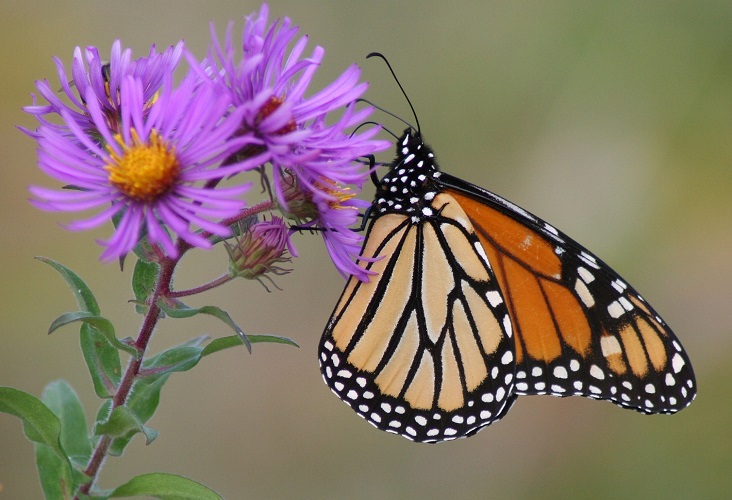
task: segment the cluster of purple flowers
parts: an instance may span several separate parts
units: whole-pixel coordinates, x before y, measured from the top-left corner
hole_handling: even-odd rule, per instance
[[[365,271],[352,260],[360,251],[362,236],[349,229],[359,222],[359,208],[366,204],[355,197],[368,177],[368,170],[357,158],[388,148],[390,143],[373,139],[380,129],[373,127],[349,133],[373,111],[368,107],[356,109],[356,100],[366,91],[366,83],[359,83],[360,71],[354,64],[327,87],[306,97],[310,83],[325,53],[317,46],[308,57],[303,56],[308,37],[297,38],[297,28],[286,18],[269,23],[267,5],[246,20],[240,42],[234,42],[232,23],[228,26],[223,45],[218,42],[212,26],[212,46],[202,62],[187,51],[182,42],[159,53],[153,45],[148,56],[132,60],[131,51],[115,40],[107,63],[95,48],[76,49],[69,76],[61,60],[55,59],[61,89],[45,80],[35,82],[40,96],[48,102],[24,108],[39,121],[38,129],[25,131],[39,142],[39,168],[65,185],[62,190],[31,186],[34,206],[51,211],[94,211],[90,217],[68,224],[71,230],[89,229],[114,220],[115,228],[101,256],[106,261],[126,255],[144,238],[163,255],[176,258],[182,245],[211,247],[211,237],[231,237],[230,223],[248,206],[244,196],[252,183],[237,180],[244,171],[258,171],[281,212],[301,227],[318,227],[339,272],[365,278]],[[292,252],[289,230],[281,218],[272,217],[266,228],[270,239],[277,225]],[[177,85],[173,73],[183,67],[186,74]],[[273,238],[282,246],[283,236]]]

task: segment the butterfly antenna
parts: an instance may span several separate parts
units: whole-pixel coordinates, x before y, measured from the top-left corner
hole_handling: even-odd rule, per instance
[[[400,121],[412,129],[416,128],[412,124],[408,122],[399,116],[389,111],[384,108],[379,106],[368,100],[363,98],[358,98],[356,102],[361,102],[365,103],[378,110]]]
[[[409,105],[411,109],[417,125],[417,132],[421,134],[421,130],[420,126],[419,121],[414,108],[408,96],[396,75],[394,71],[386,57],[382,54],[378,52],[372,52],[366,56],[367,59],[373,57],[378,57],[382,59],[386,64],[390,71],[393,77],[403,94]]]
[[[361,127],[368,125],[374,125],[379,126],[383,130],[394,137],[396,140],[399,137],[390,130],[381,124],[376,122],[371,121],[367,121],[358,125],[351,134],[351,138]],[[409,126],[411,126],[407,122],[403,122]],[[368,101],[364,101],[368,103]]]

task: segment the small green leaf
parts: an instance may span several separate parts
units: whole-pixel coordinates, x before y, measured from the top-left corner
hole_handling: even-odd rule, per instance
[[[98,316],[101,311],[95,298],[89,288],[79,276],[64,266],[50,259],[42,257],[36,257],[36,259],[47,264],[57,270],[68,284],[73,294],[80,309],[93,315]]]
[[[206,356],[222,350],[241,345],[243,342],[241,337],[236,335],[218,338],[210,342],[203,350],[201,356]],[[252,344],[259,343],[280,343],[298,347],[300,346],[290,339],[283,337],[267,335],[246,335]]]
[[[221,320],[230,327],[240,336],[250,353],[251,351],[251,344],[247,336],[243,331],[233,320],[227,312],[216,306],[205,306],[198,308],[190,308],[181,302],[177,302],[175,307],[169,307],[161,301],[157,304],[166,314],[172,318],[186,318],[194,316],[198,314],[205,314],[213,316]]]
[[[136,310],[139,314],[143,314],[147,313],[148,307],[145,306],[150,295],[153,291],[156,284],[159,271],[159,264],[137,260],[133,274],[132,286],[135,297],[137,303]]]
[[[106,422],[109,418],[111,412],[112,400],[110,399],[105,399],[100,406],[97,412],[95,422],[95,426],[102,422]]]
[[[270,335],[248,335],[247,337],[252,344],[257,343],[274,343],[290,345],[296,347],[300,347],[296,342],[286,337]]]
[[[125,351],[134,356],[138,356],[138,351],[131,345],[122,342],[116,338],[114,328],[111,322],[105,318],[100,316],[94,315],[88,312],[81,311],[64,313],[54,320],[49,328],[49,334],[61,327],[74,322],[80,321],[88,324],[92,326],[102,333],[107,340],[117,349]]]
[[[92,445],[88,431],[85,414],[77,395],[67,382],[58,380],[48,384],[42,394],[42,400],[58,418],[61,424],[60,437],[60,443],[71,460],[83,468],[89,460],[92,450]]]
[[[202,351],[201,356],[206,356],[225,349],[242,345],[243,341],[241,337],[237,335],[232,335],[226,337],[218,338],[210,342]]]
[[[64,461],[67,467],[71,470],[71,465],[63,448],[60,441],[61,425],[58,417],[39,399],[32,395],[10,387],[0,387],[0,412],[6,413],[17,416],[22,420],[25,434],[29,440],[46,445],[60,458]]]
[[[110,494],[110,498],[116,497],[149,496],[163,500],[219,500],[223,498],[212,490],[190,479],[176,475],[164,473],[152,473],[138,476],[117,488]]]
[[[187,371],[192,368],[197,364],[201,357],[202,348],[194,346],[188,346],[184,345],[174,347],[147,359],[143,364],[143,373],[151,373],[157,375],[168,373]]]
[[[169,374],[165,374],[147,377],[143,379],[139,379],[134,385],[126,406],[141,424],[145,424],[152,416],[158,407],[160,399],[160,392],[162,387],[169,377]],[[123,436],[114,439],[111,444],[109,454],[113,456],[120,456],[133,437],[133,435]]]
[[[145,426],[129,408],[125,406],[121,406],[114,409],[106,422],[97,424],[94,431],[97,436],[106,435],[114,438],[125,437],[130,438],[135,434],[139,432],[144,434],[148,445],[157,437],[158,432],[150,428]]]
[[[82,352],[93,382],[94,389],[99,398],[109,398],[113,396],[121,380],[121,362],[119,352],[99,330],[85,322],[81,327],[80,340]]]

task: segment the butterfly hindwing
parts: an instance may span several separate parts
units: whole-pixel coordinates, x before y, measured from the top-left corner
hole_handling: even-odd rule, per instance
[[[432,442],[453,439],[471,434],[503,416],[513,402],[512,390],[515,367],[510,319],[494,275],[464,213],[446,196],[438,196],[432,201],[440,215],[420,222],[404,214],[387,214],[374,219],[366,238],[362,264],[377,273],[368,284],[351,278],[329,322],[319,348],[322,376],[332,390],[358,413],[378,428],[403,435],[411,440]],[[382,260],[368,261],[382,255]]]

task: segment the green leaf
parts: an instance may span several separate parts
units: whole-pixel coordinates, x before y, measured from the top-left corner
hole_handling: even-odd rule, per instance
[[[115,497],[149,496],[163,500],[219,500],[223,498],[212,490],[190,479],[176,475],[164,473],[152,473],[138,476],[117,488],[110,494],[110,498]]]
[[[60,435],[60,441],[61,445],[70,459],[81,468],[85,467],[91,455],[92,449],[92,443],[88,432],[85,414],[77,395],[67,382],[58,380],[48,384],[42,393],[42,400],[47,406],[58,418],[61,424]]]
[[[17,416],[22,420],[25,435],[30,440],[38,444],[36,457],[39,474],[48,473],[47,485],[43,485],[54,491],[62,485],[75,483],[69,479],[74,474],[72,466],[61,444],[60,436],[62,427],[59,419],[44,403],[34,396],[19,390],[8,387],[0,387],[0,412],[6,413]],[[79,479],[75,482],[79,483],[83,480]],[[52,456],[57,458],[48,458]]]
[[[80,309],[93,315],[98,316],[101,311],[95,298],[89,288],[79,276],[64,266],[50,259],[42,257],[36,257],[36,259],[47,264],[57,270],[67,283],[73,294]]]
[[[105,399],[100,406],[97,412],[95,422],[95,426],[102,422],[106,422],[109,418],[111,412],[112,400],[110,399]],[[96,445],[96,441],[94,444]]]
[[[143,373],[152,372],[152,375],[158,375],[168,373],[187,371],[195,366],[201,358],[202,348],[195,346],[190,346],[184,345],[171,348],[159,354],[149,358],[143,363]]]
[[[136,310],[138,314],[146,314],[148,309],[145,305],[156,284],[159,271],[159,264],[137,260],[133,274],[132,286],[136,301]]]
[[[103,317],[82,311],[64,313],[54,320],[49,328],[49,334],[61,327],[74,322],[80,321],[88,324],[92,326],[104,335],[111,345],[120,350],[125,351],[134,356],[139,354],[136,348],[129,344],[122,342],[116,338],[114,328],[111,322]]]
[[[52,499],[71,498],[76,485],[71,471],[67,462],[58,457],[57,454],[50,446],[38,443],[34,444],[35,451],[36,465],[43,494],[45,499]]]
[[[78,397],[72,388],[64,380],[58,380],[47,385],[42,394],[42,400],[47,406],[58,418],[61,425],[60,434],[60,443],[70,462],[65,458],[60,458],[48,445],[35,443],[36,463],[42,488],[46,498],[62,498],[58,495],[75,491],[77,487],[91,480],[82,472],[88,462],[92,452],[92,444],[86,424],[86,418]],[[70,499],[70,494],[65,497]]]
[[[145,424],[152,416],[158,407],[160,398],[160,392],[162,387],[169,377],[169,374],[163,374],[139,379],[134,385],[126,406],[141,424]],[[113,439],[110,449],[109,454],[113,456],[120,456],[135,434],[118,437]]]
[[[120,406],[113,410],[107,421],[97,424],[95,428],[95,434],[99,436],[106,435],[115,438],[123,437],[130,438],[135,434],[139,432],[144,434],[148,445],[157,437],[158,432],[144,425],[128,407],[124,406]]]
[[[25,435],[32,441],[47,445],[61,457],[66,457],[66,454],[61,446],[60,441],[61,424],[58,418],[42,401],[32,395],[10,387],[0,387],[0,411],[22,418]]]
[[[81,325],[80,340],[82,352],[93,382],[95,392],[99,398],[109,398],[113,396],[121,380],[121,362],[118,349],[96,328],[87,323]]]
[[[201,356],[206,356],[222,350],[241,345],[243,342],[241,337],[236,335],[218,338],[209,343],[203,350]],[[247,335],[247,337],[252,344],[259,343],[280,343],[298,347],[300,346],[290,339],[283,337],[267,335]]]
[[[281,336],[267,335],[248,335],[247,337],[252,344],[257,343],[274,343],[290,345],[296,347],[300,347],[296,342],[286,337]]]
[[[209,343],[202,351],[201,356],[206,356],[225,349],[242,345],[243,341],[241,337],[237,335],[232,335],[226,337],[218,338]]]
[[[221,320],[235,331],[241,338],[244,344],[251,354],[251,344],[243,330],[234,322],[227,312],[216,306],[205,306],[198,308],[190,308],[181,302],[177,301],[175,307],[170,307],[159,300],[158,306],[171,318],[186,318],[194,316],[198,314],[205,314],[213,316]]]

